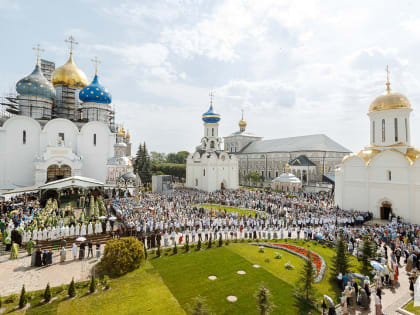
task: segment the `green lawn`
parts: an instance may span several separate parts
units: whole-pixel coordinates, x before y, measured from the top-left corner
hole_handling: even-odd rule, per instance
[[[299,272],[292,272],[289,270],[285,269],[284,264],[289,262],[294,266],[297,271],[302,270],[304,262],[304,260],[297,256],[279,249],[264,248],[264,253],[258,253],[258,246],[243,246],[239,243],[233,243],[231,249],[245,258],[254,264],[259,264],[278,277],[291,285],[295,285],[299,277]],[[341,292],[337,285],[336,276],[331,268],[332,264],[332,259],[335,255],[335,250],[322,245],[316,242],[306,242],[302,240],[288,240],[288,244],[293,244],[307,248],[315,252],[324,258],[327,265],[327,270],[322,281],[315,285],[317,299],[320,300],[324,294],[326,294],[333,298],[338,303]],[[354,272],[360,272],[361,265],[360,264],[355,257],[351,257],[350,260]],[[282,259],[275,259],[275,251],[283,255]],[[286,243],[285,240],[278,240],[277,243]],[[266,258],[270,259],[269,263],[264,262]]]
[[[404,310],[406,310],[416,315],[420,315],[420,307],[414,307],[414,301],[412,301],[404,307]]]
[[[264,268],[254,268],[250,262],[233,251],[229,246],[171,256],[166,256],[152,260],[152,264],[159,272],[168,287],[184,309],[188,311],[188,305],[192,304],[193,298],[199,295],[205,298],[210,309],[216,314],[258,314],[254,295],[261,283],[265,284],[273,296],[273,302],[277,306],[273,314],[307,314],[309,310],[307,306],[293,296],[293,286],[277,277]],[[236,296],[239,300],[235,303],[227,302],[226,297],[230,295]],[[207,278],[211,275],[217,276],[217,280],[212,281]],[[238,269],[247,273],[243,275],[237,274]],[[243,244],[244,248],[252,245]]]
[[[217,204],[200,204],[195,206],[199,207],[208,208],[230,212],[237,212],[242,215],[247,215],[251,214],[254,217],[257,212],[258,211],[250,210],[246,210],[238,208],[228,206],[224,206]]]
[[[279,249],[264,248],[264,253],[258,253],[259,247],[246,243],[231,243],[220,248],[204,249],[198,252],[192,249],[188,254],[180,247],[177,255],[172,255],[165,250],[160,258],[156,258],[150,252],[148,261],[139,269],[124,276],[110,280],[111,290],[98,292],[92,295],[88,294],[88,282],[77,284],[77,298],[70,300],[66,299],[67,287],[53,288],[53,295],[58,299],[47,305],[40,304],[43,291],[30,292],[30,302],[32,307],[26,311],[26,314],[145,314],[169,314],[173,315],[189,313],[194,298],[200,295],[205,298],[210,309],[216,314],[258,314],[254,295],[260,284],[264,283],[271,293],[273,302],[276,306],[273,314],[307,314],[310,307],[294,297],[293,293],[303,268],[304,260]],[[288,240],[288,243],[296,244],[310,249],[321,255],[326,261],[328,268],[323,280],[315,286],[316,303],[319,304],[322,294],[328,294],[337,301],[340,291],[336,284],[335,274],[331,271],[331,259],[336,254],[334,250],[314,242]],[[3,304],[9,313],[17,304],[18,299],[7,305],[3,297]],[[360,265],[353,256],[351,260],[355,272],[360,272]],[[225,300],[228,295],[238,296],[238,300],[235,304]],[[283,266],[287,262],[294,264],[294,270],[288,270]],[[275,259],[275,251],[282,254],[282,259]],[[207,278],[211,275],[217,276],[217,280],[212,281]],[[237,274],[237,270],[244,270],[246,275]],[[252,264],[258,264],[262,268],[254,268]],[[21,310],[11,314],[25,314]],[[284,244],[285,240],[275,241]],[[319,313],[315,310],[311,311],[315,314]]]
[[[67,291],[57,294],[52,295],[59,298],[48,305],[40,305],[42,291],[34,292],[30,292],[36,297],[30,301],[32,307],[26,311],[26,314],[61,314],[65,315],[102,314],[163,314],[180,315],[185,313],[177,301],[163,282],[159,274],[148,261],[147,263],[139,269],[122,277],[111,280],[111,289],[108,291],[101,291],[91,295],[87,293],[89,288],[88,285],[77,290],[78,295],[75,299],[69,300],[66,299]],[[12,304],[8,304],[8,310],[12,309],[18,302]],[[23,312],[14,312],[11,314],[23,314]]]

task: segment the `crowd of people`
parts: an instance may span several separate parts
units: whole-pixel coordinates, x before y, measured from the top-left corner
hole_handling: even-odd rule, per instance
[[[278,239],[293,238],[320,239],[333,244],[342,233],[348,245],[348,253],[360,258],[366,234],[376,245],[379,259],[374,276],[352,273],[336,276],[343,291],[341,306],[343,314],[357,306],[364,308],[368,308],[373,295],[377,314],[381,314],[381,291],[384,286],[395,286],[402,264],[406,264],[406,270],[410,276],[410,290],[414,290],[414,285],[420,265],[419,228],[416,224],[403,223],[397,217],[385,225],[370,225],[364,224],[372,218],[372,213],[340,209],[334,206],[333,194],[298,193],[294,195],[254,190],[221,191],[208,193],[176,188],[171,194],[157,194],[142,192],[137,196],[113,199],[107,217],[103,220],[91,221],[86,224],[74,220],[66,224],[60,216],[53,222],[41,229],[33,228],[38,215],[42,210],[36,200],[26,204],[0,205],[0,227],[9,237],[19,238],[15,231],[19,231],[20,239],[18,244],[51,239],[63,239],[79,236],[88,236],[97,233],[115,233],[116,237],[130,235],[142,240],[147,249],[185,244],[218,239]],[[84,259],[87,246],[88,257],[93,256],[93,243],[89,241],[80,243],[78,248],[75,242],[72,248],[73,258]],[[51,263],[50,254],[37,248],[33,257],[34,266]],[[100,257],[100,244],[96,244],[97,257]],[[109,217],[115,215],[117,220],[115,224]],[[61,246],[61,258],[67,247]],[[330,307],[329,313],[333,314],[335,308]]]

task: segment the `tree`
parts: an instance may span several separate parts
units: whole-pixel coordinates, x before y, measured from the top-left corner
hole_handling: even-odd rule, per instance
[[[178,162],[178,158],[176,154],[177,153],[169,153],[166,158],[166,163],[180,164]]]
[[[51,299],[51,291],[49,283],[48,283],[44,292],[44,300],[45,302],[49,302]]]
[[[121,276],[140,267],[141,263],[145,258],[144,246],[142,242],[133,237],[124,237],[119,239],[112,239],[107,242],[105,247],[104,254],[100,262],[102,270],[111,275]]]
[[[350,266],[349,262],[349,258],[346,243],[344,239],[344,237],[343,232],[341,232],[338,240],[336,246],[336,255],[333,259],[334,267],[334,269],[337,274],[339,273],[346,274],[348,271]]]
[[[271,295],[269,291],[262,283],[259,289],[255,294],[256,299],[257,297],[257,307],[260,312],[261,315],[267,315],[271,312],[274,307],[274,305],[271,301]]]
[[[91,278],[90,285],[89,289],[90,293],[94,293],[96,290],[96,280],[94,275],[92,275]]]
[[[165,153],[161,153],[153,151],[150,152],[151,162],[154,163],[162,163],[166,162],[166,155]]]
[[[200,296],[197,297],[193,299],[194,303],[194,305],[193,307],[189,307],[192,315],[209,315],[213,314],[209,311],[204,298]]]
[[[201,250],[201,244],[202,246],[201,242],[201,241],[202,240],[198,239],[197,247],[197,251]]]
[[[76,295],[76,291],[75,287],[74,278],[72,278],[72,280],[69,286],[68,291],[68,295],[71,297],[75,297]]]
[[[311,257],[312,256],[311,251],[307,250],[306,253],[306,259],[303,270],[302,275],[299,280],[298,287],[302,296],[306,298],[306,300],[309,300],[312,295],[313,291],[314,273],[314,268]]]
[[[261,179],[261,177],[259,173],[255,171],[250,172],[247,176],[247,177],[250,183],[254,183],[254,184],[258,183]]]
[[[174,255],[177,254],[177,249],[176,240],[175,242],[173,250],[173,253]]]
[[[179,164],[186,164],[186,161],[189,155],[189,152],[187,151],[180,151],[175,155],[177,155],[177,159]]]
[[[189,252],[189,243],[187,240],[184,246],[185,252]]]
[[[373,259],[375,254],[374,245],[370,239],[366,234],[363,238],[363,244],[361,260],[362,264],[362,271],[364,274],[368,274],[370,270],[371,266],[370,265],[370,261]]]
[[[136,156],[134,164],[134,167],[135,173],[139,175],[142,182],[143,183],[150,183],[151,181],[152,172],[151,165],[150,157],[147,150],[146,145],[145,143],[141,144],[140,143]]]
[[[221,234],[219,238],[219,242],[218,246],[221,247],[222,247],[223,243],[222,237]]]
[[[28,299],[26,295],[25,287],[23,284],[22,288],[19,302],[19,308],[21,309],[25,307],[27,305]]]
[[[155,174],[160,174],[171,175],[175,177],[181,178],[185,178],[186,176],[186,164],[163,163],[153,163],[152,166],[152,172]]]
[[[159,243],[157,249],[156,253],[156,257],[160,257],[161,255],[160,249],[160,245]]]
[[[206,248],[210,249],[212,246],[212,236],[211,234],[209,238],[208,247]]]

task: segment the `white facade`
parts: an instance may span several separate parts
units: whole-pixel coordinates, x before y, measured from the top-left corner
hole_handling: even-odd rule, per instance
[[[341,165],[337,168],[335,178],[335,203],[343,209],[351,209],[372,212],[375,218],[388,219],[392,216],[398,216],[407,222],[420,223],[420,168],[418,157],[420,152],[410,146],[410,114],[412,110],[408,100],[403,95],[390,92],[389,83],[387,83],[387,92],[373,101],[369,111],[370,125],[370,144],[358,153],[344,158]]]
[[[57,165],[59,169],[64,165],[68,165],[71,170],[71,176],[78,175],[96,179],[105,182],[106,178],[106,169],[107,159],[113,156],[113,145],[115,141],[115,134],[111,132],[108,126],[100,122],[89,122],[80,128],[73,122],[67,119],[59,118],[48,121],[44,126],[38,121],[30,117],[20,115],[8,119],[0,128],[0,147],[4,148],[0,153],[0,190],[6,190],[18,187],[44,184],[47,180],[47,171],[50,166]]]
[[[222,141],[218,134],[218,123],[220,119],[220,115],[214,113],[211,105],[209,111],[203,114],[204,128],[204,136],[201,141],[200,149],[194,153],[188,156],[186,166],[186,187],[211,192],[224,189],[239,189],[239,176],[238,161],[235,156],[221,150],[221,145]]]

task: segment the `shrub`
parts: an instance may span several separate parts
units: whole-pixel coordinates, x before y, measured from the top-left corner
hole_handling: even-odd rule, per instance
[[[175,244],[173,248],[173,255],[177,254],[177,246],[175,241]]]
[[[269,257],[268,259],[267,257],[265,260],[265,263],[269,263],[270,261]]]
[[[184,248],[185,252],[189,252],[189,242],[187,241],[184,246]]]
[[[229,244],[229,240],[226,240],[225,245],[228,246]]]
[[[265,288],[264,284],[261,284],[259,289],[255,294],[255,296],[257,300],[257,307],[260,312],[260,314],[265,315],[270,314],[273,308],[274,308],[274,304],[271,301],[271,295],[268,289],[266,288]]]
[[[5,302],[7,303],[11,303],[15,302],[18,298],[18,295],[17,294],[13,294],[11,295],[7,298],[6,298]]]
[[[26,294],[25,287],[23,284],[20,297],[19,302],[19,308],[21,308],[21,309],[25,307],[28,302],[27,296]]]
[[[51,291],[49,283],[48,283],[44,292],[44,296],[43,294],[44,300],[45,302],[49,302],[51,299]]]
[[[199,238],[197,245],[197,250],[201,250],[201,241]]]
[[[144,244],[136,239],[132,237],[127,237],[125,238],[117,239],[113,239],[107,242],[101,262],[101,267],[107,274],[113,275],[120,276],[136,269],[140,267],[141,263],[145,258]]]
[[[89,288],[89,292],[91,293],[94,293],[96,290],[96,280],[94,275],[93,276],[92,274]]]
[[[223,243],[222,237],[220,235],[219,239],[219,243],[218,246],[221,247],[222,247]]]
[[[2,307],[2,299],[0,295],[0,310]]]
[[[110,287],[109,281],[109,277],[105,275],[102,281],[102,285],[106,288],[104,289],[109,289]]]
[[[159,245],[156,252],[156,257],[160,257],[161,256],[160,247]]]
[[[168,252],[166,252],[165,251],[164,256],[168,256]]]
[[[210,249],[212,246],[212,239],[211,234],[210,236],[207,248]]]
[[[75,297],[76,295],[76,290],[74,280],[74,278],[73,278],[69,286],[68,291],[68,295],[71,297]]]

